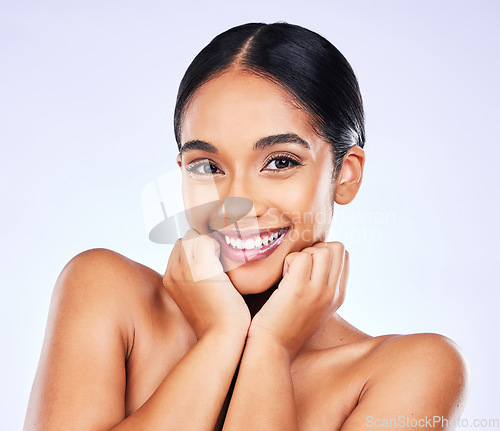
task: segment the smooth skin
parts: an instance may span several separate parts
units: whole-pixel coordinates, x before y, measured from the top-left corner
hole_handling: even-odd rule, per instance
[[[346,204],[353,200],[361,184],[365,155],[361,147],[353,147],[345,157],[340,174],[332,183],[331,147],[314,133],[308,116],[275,84],[236,68],[206,83],[196,92],[187,109],[182,128],[182,144],[195,140],[210,143],[217,152],[193,148],[177,157],[184,177],[183,192],[186,208],[205,202],[215,192],[220,196],[242,196],[252,200],[259,228],[290,227],[286,237],[273,254],[259,261],[244,263],[224,273],[223,264],[228,263],[216,239],[199,233],[211,225],[211,215],[198,219],[186,236],[175,243],[164,276],[117,253],[103,249],[88,250],[74,257],[61,272],[54,290],[43,349],[28,408],[24,430],[211,430],[225,418],[224,400],[229,404],[223,430],[328,430],[397,429],[397,418],[419,421],[417,429],[453,429],[441,421],[429,422],[429,418],[444,417],[450,426],[462,412],[468,378],[467,365],[457,346],[443,335],[431,334],[368,336],[342,319],[337,312],[344,299],[349,269],[349,255],[342,243],[325,242],[332,216],[331,203]],[[264,137],[294,133],[309,144],[309,148],[287,141],[255,150],[254,143]],[[278,158],[286,154],[301,162],[297,165]],[[236,371],[234,391],[227,394]],[[199,168],[194,171],[186,170],[195,163]]]

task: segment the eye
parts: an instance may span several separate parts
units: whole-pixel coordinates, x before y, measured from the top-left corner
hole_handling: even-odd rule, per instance
[[[281,170],[286,170],[304,164],[300,160],[288,154],[275,154],[266,160],[265,166],[270,168],[268,170],[272,170],[276,171]]]
[[[207,159],[203,159],[201,160],[197,160],[185,165],[185,169],[191,173],[195,175],[212,175],[216,174],[223,173],[214,162]]]

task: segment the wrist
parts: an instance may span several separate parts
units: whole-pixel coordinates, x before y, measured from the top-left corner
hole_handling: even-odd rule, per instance
[[[246,341],[245,352],[248,351],[258,352],[259,355],[271,356],[271,357],[284,360],[290,364],[295,356],[284,344],[280,342],[276,336],[272,332],[265,329],[259,329],[259,331],[250,331]]]
[[[227,328],[214,328],[207,331],[199,340],[205,339],[209,339],[215,343],[219,343],[237,346],[241,345],[243,348],[247,335],[248,329],[240,328],[231,327]]]

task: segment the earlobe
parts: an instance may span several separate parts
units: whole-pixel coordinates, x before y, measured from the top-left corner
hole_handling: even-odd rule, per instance
[[[337,182],[335,196],[335,202],[341,205],[344,205],[351,202],[358,192],[361,185],[365,158],[365,154],[362,148],[355,144],[348,152],[344,158]]]

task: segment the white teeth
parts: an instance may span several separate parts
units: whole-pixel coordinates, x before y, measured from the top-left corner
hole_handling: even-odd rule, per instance
[[[254,240],[250,239],[247,239],[245,242],[245,248],[248,249],[253,249],[255,246]]]
[[[272,235],[262,237],[258,236],[252,239],[248,239],[245,241],[239,238],[225,236],[226,243],[233,248],[238,249],[246,249],[248,250],[261,248],[268,245],[277,239],[281,231],[273,233]]]

